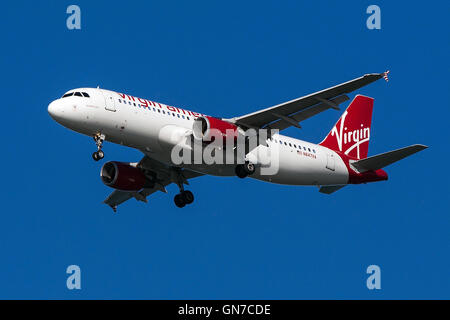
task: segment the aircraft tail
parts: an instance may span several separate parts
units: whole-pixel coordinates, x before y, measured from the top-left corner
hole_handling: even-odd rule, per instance
[[[374,99],[363,95],[357,95],[344,112],[338,121],[322,142],[319,144],[333,150],[342,152],[351,157],[358,159],[362,159],[367,158],[370,135],[370,131]]]

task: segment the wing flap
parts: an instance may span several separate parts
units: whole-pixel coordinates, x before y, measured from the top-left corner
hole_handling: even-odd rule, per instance
[[[315,115],[334,107],[350,99],[347,95],[341,95],[341,96],[328,100],[328,102],[332,102],[334,104],[330,104],[322,102],[314,106],[294,114],[289,117],[297,122],[303,121]],[[288,128],[291,124],[282,119],[274,122],[268,125],[269,128],[281,130]]]

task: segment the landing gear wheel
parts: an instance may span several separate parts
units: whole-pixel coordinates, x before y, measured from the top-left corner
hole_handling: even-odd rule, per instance
[[[104,157],[104,152],[101,150],[99,150],[96,152],[99,159],[103,159]]]
[[[240,164],[235,167],[235,171],[236,175],[240,178],[244,178],[248,175],[244,167],[244,165]]]
[[[186,205],[186,203],[182,195],[183,194],[176,194],[174,198],[174,202],[177,207],[182,208]]]
[[[194,196],[192,192],[187,190],[182,192],[181,191],[181,195],[183,199],[186,204],[190,204],[193,203],[194,199]]]
[[[243,166],[243,167],[245,171],[248,175],[252,175],[255,171],[255,165],[250,162],[246,162]]]
[[[99,156],[98,152],[94,152],[92,155],[92,157],[95,161],[99,161],[101,158]]]

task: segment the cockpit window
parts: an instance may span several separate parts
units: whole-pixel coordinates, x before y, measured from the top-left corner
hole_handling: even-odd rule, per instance
[[[88,93],[84,92],[70,92],[65,94],[61,97],[63,98],[71,96],[85,97],[89,98],[90,97]]]

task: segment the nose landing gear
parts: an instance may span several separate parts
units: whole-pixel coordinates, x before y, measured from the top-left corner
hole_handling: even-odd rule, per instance
[[[104,152],[101,150],[97,151],[92,154],[93,159],[96,161],[98,161],[104,158]]]
[[[97,147],[97,151],[92,154],[92,158],[96,161],[98,161],[104,158],[104,153],[102,150],[101,151],[103,142],[105,139],[105,135],[98,133],[96,134],[95,134],[93,138],[95,142]]]

